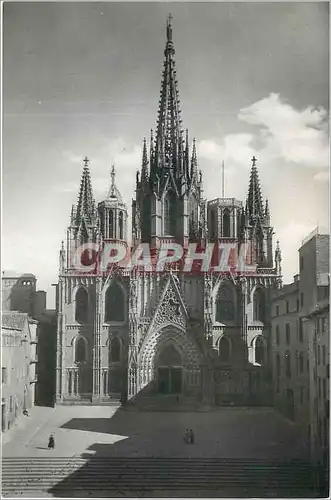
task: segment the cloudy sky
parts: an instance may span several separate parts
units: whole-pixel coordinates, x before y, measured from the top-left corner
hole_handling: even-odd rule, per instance
[[[274,229],[282,247],[284,282],[289,282],[297,269],[297,251],[303,238],[318,224],[326,227],[328,207],[328,3],[32,3],[4,3],[4,49],[3,246],[3,269],[36,273],[39,287],[51,293],[51,283],[57,281],[59,247],[66,234],[71,206],[76,201],[84,156],[89,156],[95,197],[99,201],[107,193],[110,167],[114,162],[117,172],[117,183],[128,205],[130,216],[136,169],[140,167],[143,138],[155,127],[165,38],[165,22],[170,11],[173,16],[173,28],[183,123],[191,138],[196,137],[200,167],[203,173],[206,198],[210,199],[221,196],[221,162],[225,161],[225,196],[244,200],[247,192],[251,156],[257,156],[263,195],[268,197]],[[52,305],[52,293],[47,304]]]

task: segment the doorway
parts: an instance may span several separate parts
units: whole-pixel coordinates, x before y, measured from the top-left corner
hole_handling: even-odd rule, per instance
[[[183,373],[181,356],[173,344],[169,344],[163,348],[156,359],[157,379],[158,394],[178,394],[182,393],[183,381]]]

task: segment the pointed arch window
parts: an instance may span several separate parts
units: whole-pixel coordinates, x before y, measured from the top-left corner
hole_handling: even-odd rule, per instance
[[[75,314],[75,320],[80,323],[86,323],[88,320],[88,293],[86,289],[82,287],[80,287],[77,291],[76,295]]]
[[[175,234],[176,222],[176,214],[175,199],[173,193],[169,193],[165,196],[164,203],[164,211],[163,215],[164,221],[164,235],[169,235],[174,236]]]
[[[105,299],[105,321],[123,322],[125,314],[125,306],[124,295],[123,291],[121,287],[118,283],[112,283],[108,288],[106,292]]]
[[[230,361],[231,349],[230,340],[225,336],[224,336],[220,339],[219,344],[219,358],[222,363],[225,363]]]
[[[232,289],[227,285],[221,285],[218,291],[216,305],[216,321],[221,323],[229,321],[234,321],[235,317],[235,311],[234,294]]]
[[[225,208],[223,212],[223,237],[230,237],[231,233],[230,226],[230,213],[229,209]]]
[[[78,337],[75,343],[75,363],[83,363],[87,361],[88,353],[88,348],[87,341],[85,337],[79,336],[81,337]]]
[[[253,301],[253,316],[255,321],[259,321],[264,322],[265,320],[265,292],[261,288],[257,288],[254,294]]]
[[[120,362],[121,358],[121,344],[119,339],[118,338],[114,338],[111,340],[110,349],[110,358],[111,362]]]
[[[123,214],[122,210],[119,214],[119,239],[122,240],[123,240]]]
[[[114,212],[113,210],[109,210],[109,238],[114,238]]]
[[[260,336],[256,338],[255,345],[255,362],[261,365],[263,365],[265,362],[265,346],[263,338]]]

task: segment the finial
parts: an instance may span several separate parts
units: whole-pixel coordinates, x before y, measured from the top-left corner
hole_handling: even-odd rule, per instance
[[[252,166],[255,167],[256,165],[257,160],[254,155],[251,161],[252,161]]]
[[[167,41],[172,41],[172,21],[173,17],[172,17],[171,13],[170,13],[167,20]]]
[[[61,244],[61,251],[64,251],[64,242],[62,239]]]
[[[86,156],[83,161],[84,161],[84,167],[87,168],[88,168],[89,160],[87,157],[88,156]]]
[[[113,186],[115,183],[115,169],[114,165],[112,165],[111,170],[111,180]]]

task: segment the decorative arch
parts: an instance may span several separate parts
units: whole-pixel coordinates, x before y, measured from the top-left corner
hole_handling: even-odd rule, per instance
[[[252,295],[253,301],[253,317],[254,321],[259,321],[263,323],[265,322],[266,314],[266,293],[264,288],[260,287],[256,287]]]
[[[122,347],[120,339],[116,337],[115,337],[111,339],[110,344],[110,361],[113,363],[117,363],[121,361],[122,355]]]
[[[123,289],[118,282],[112,282],[108,287],[105,293],[105,322],[125,322],[125,294]]]
[[[75,338],[73,342],[74,350],[74,359],[75,363],[84,363],[88,361],[88,342],[87,340],[84,336],[80,335],[79,336]]]
[[[222,282],[217,290],[215,308],[215,320],[220,323],[233,322],[235,319],[235,292],[232,286],[228,283]]]
[[[168,324],[163,326],[152,333],[143,343],[139,356],[139,365],[148,369],[153,369],[156,357],[164,345],[171,342],[175,344],[182,357],[183,365],[199,368],[201,363],[201,354],[199,349],[194,340],[190,337],[186,331],[177,325]]]
[[[119,213],[119,239],[122,240],[123,240],[123,238],[124,230],[123,232],[124,226],[123,217],[123,213],[121,210]]]
[[[182,366],[182,354],[176,344],[171,340],[166,342],[163,342],[157,347],[155,355],[155,366]]]
[[[163,215],[163,219],[164,235],[169,235],[174,236],[176,232],[176,215],[175,198],[174,194],[170,191],[165,195],[164,200]]]
[[[256,363],[262,366],[265,364],[266,360],[266,345],[264,337],[262,335],[258,335],[254,340],[253,342],[255,359],[255,363]]]
[[[86,323],[88,320],[88,293],[85,287],[81,286],[79,286],[75,294],[75,321],[79,322],[80,323]]]
[[[222,223],[223,229],[223,237],[230,237],[231,235],[231,223],[230,210],[227,208],[226,207],[223,211],[223,215],[222,219],[223,225]]]
[[[231,358],[232,348],[231,340],[225,335],[224,335],[219,339],[218,346],[219,359],[222,363],[226,363],[229,362]]]

